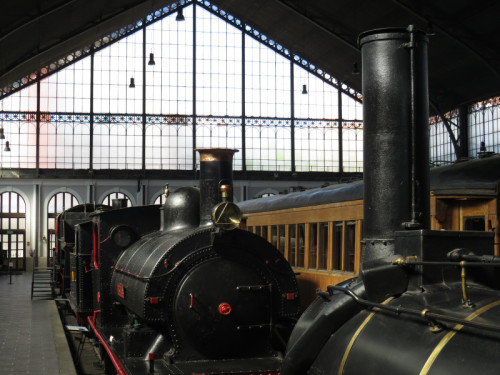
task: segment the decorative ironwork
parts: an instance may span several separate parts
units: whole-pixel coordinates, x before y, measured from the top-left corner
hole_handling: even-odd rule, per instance
[[[122,27],[99,39],[61,57],[55,60],[51,63],[43,67],[37,72],[31,73],[18,79],[6,86],[0,88],[0,100],[62,69],[71,64],[88,56],[93,52],[100,50],[119,40],[124,38],[145,27],[175,12],[181,7],[191,4],[193,0],[181,0],[163,7],[149,14],[142,20],[138,20]]]
[[[142,123],[142,119],[143,119],[142,115],[136,115],[114,114],[94,114],[93,119],[95,124],[102,123]]]
[[[287,128],[291,128],[291,119],[281,118],[264,118],[246,117],[245,122],[247,127],[268,127]]]
[[[84,137],[89,144],[82,144],[81,147],[93,147],[92,162],[96,169],[113,164],[118,168],[125,167],[139,168],[141,158],[150,166],[162,158],[144,156],[144,148],[141,156],[139,151],[148,141],[155,150],[169,149],[167,156],[163,150],[159,155],[167,158],[169,168],[189,169],[192,156],[193,143],[215,145],[227,147],[233,146],[241,148],[245,145],[247,153],[243,162],[244,153],[238,154],[235,159],[238,168],[246,162],[249,170],[261,168],[265,170],[294,170],[293,148],[293,140],[300,137],[292,132],[309,132],[320,129],[327,138],[314,138],[314,142],[324,142],[329,145],[338,142],[334,135],[338,133],[339,119],[321,119],[231,116],[200,116],[175,114],[169,115],[148,114],[132,108],[129,114],[116,113],[26,112],[0,112],[0,121],[40,123],[48,129],[53,125],[64,124],[70,127],[80,123],[87,124],[90,130]],[[25,79],[24,86],[12,84],[16,90],[26,87],[30,78],[33,83],[79,60],[175,12],[180,7],[197,3],[211,14],[236,27],[238,36],[248,35],[261,44],[263,49],[269,48],[287,60],[287,64],[300,67],[326,82],[325,86],[340,88],[346,94],[360,102],[361,98],[359,93],[349,91],[348,87],[314,65],[292,53],[282,45],[244,24],[233,16],[213,5],[207,0],[185,0],[176,2],[152,13],[143,19],[123,27],[64,58],[60,59]],[[120,160],[110,162],[110,154],[114,154],[113,147],[117,147],[116,140],[126,135],[120,130],[122,125],[133,133],[130,157],[132,161]],[[354,120],[343,120],[341,129],[351,129],[362,130],[362,121]],[[55,138],[49,140],[56,143],[62,134],[57,131],[48,135]],[[59,158],[49,161],[60,169],[59,160],[65,157],[63,152]],[[313,170],[323,170],[319,163],[323,161],[318,159]],[[320,148],[327,152],[337,152],[322,144]],[[73,146],[77,144],[78,134],[73,134]],[[126,140],[120,147],[124,148],[129,146]],[[64,138],[60,145],[69,146]],[[140,126],[145,126],[146,136],[141,130]],[[194,140],[195,128],[199,130],[196,134],[197,141]],[[302,159],[304,167],[309,159]],[[295,104],[284,102],[285,106]],[[0,99],[5,94],[0,91]],[[309,117],[301,113],[299,117]],[[162,168],[167,164],[161,162]],[[284,116],[281,112],[276,116]],[[332,116],[325,113],[324,117]]]

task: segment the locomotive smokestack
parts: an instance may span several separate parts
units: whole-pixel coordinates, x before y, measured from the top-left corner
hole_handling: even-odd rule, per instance
[[[197,149],[200,155],[200,226],[212,225],[212,211],[215,206],[223,200],[222,191],[224,191],[224,200],[231,201],[233,200],[232,162],[234,153],[239,151],[232,149],[221,149],[216,148],[212,149]]]
[[[430,220],[429,201],[428,80],[427,69],[427,37],[410,26],[406,29],[390,29],[370,31],[361,34],[359,40],[362,56],[362,82],[364,125],[364,232],[362,262],[385,257],[394,254],[394,231],[408,229],[428,229]]]

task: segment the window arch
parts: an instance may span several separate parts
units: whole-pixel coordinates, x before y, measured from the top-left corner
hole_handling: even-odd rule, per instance
[[[133,205],[129,196],[123,193],[119,192],[113,192],[104,197],[102,204],[110,206],[113,206],[111,202],[115,199],[126,199],[127,203],[126,207],[130,207]]]
[[[158,195],[154,201],[155,202],[152,204],[158,205],[156,204],[163,205],[165,202],[165,195],[166,194],[162,193]]]
[[[8,191],[0,194],[0,231],[1,239],[0,262],[0,270],[9,269],[9,264],[12,264],[12,270],[26,270],[26,247],[25,243],[26,235],[26,205],[22,196],[17,193],[12,191]]]
[[[56,239],[55,235],[56,225],[56,219],[58,215],[66,210],[79,204],[80,203],[77,198],[73,194],[66,192],[60,192],[53,195],[50,199],[47,205],[47,250],[47,266],[52,266],[52,262],[54,255],[54,250],[56,246]]]

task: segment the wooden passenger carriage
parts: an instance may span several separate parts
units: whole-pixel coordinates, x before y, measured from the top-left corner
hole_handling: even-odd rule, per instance
[[[247,230],[262,236],[278,248],[289,261],[293,268],[297,272],[303,307],[305,308],[316,296],[315,292],[317,288],[325,290],[327,285],[334,285],[358,275],[361,256],[361,248],[363,209],[363,185],[361,181],[351,183],[334,185],[325,188],[308,190],[303,192],[257,199],[238,203],[245,216],[245,223]],[[495,232],[495,254],[500,257],[499,205],[500,155],[431,169],[431,230],[478,230]]]

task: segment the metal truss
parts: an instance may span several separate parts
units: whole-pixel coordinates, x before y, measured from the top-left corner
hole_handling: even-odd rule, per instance
[[[180,0],[176,2],[155,11],[146,16],[145,18],[124,26],[113,32],[100,38],[95,41],[64,56],[57,59],[38,71],[27,75],[16,80],[9,85],[0,88],[0,100],[50,75],[55,73],[95,52],[100,50],[116,42],[153,23],[174,13],[180,8],[193,4],[195,0]],[[212,4],[207,0],[198,0],[195,2],[208,11],[224,20],[270,48],[279,54],[289,59],[309,72],[314,75],[337,88],[342,92],[359,102],[362,102],[362,94],[351,88],[343,83],[339,83],[337,79],[328,73],[296,54],[291,53],[287,48],[248,25],[246,25],[240,20],[232,15]]]
[[[178,115],[151,115],[147,114],[145,117],[145,125],[187,125],[192,126],[194,121],[196,126],[238,126],[263,127],[290,128],[292,119],[284,118],[249,117],[235,116],[200,116]],[[94,124],[122,124],[127,123],[142,124],[144,118],[142,114],[92,114],[86,113],[40,112],[39,122],[59,122],[90,123],[92,118]],[[296,127],[307,128],[339,128],[339,120],[321,119],[305,119],[295,118],[294,123]],[[34,122],[38,121],[37,112],[0,112],[0,121],[13,122]],[[363,122],[359,120],[342,120],[342,129],[363,129]]]
[[[269,38],[258,30],[255,29],[207,0],[196,0],[196,3],[213,14],[218,16],[235,27],[244,32],[248,35],[272,49],[272,50],[297,64],[312,74],[335,87],[340,91],[357,101],[361,103],[362,101],[362,94],[343,83],[340,83],[339,80],[307,60],[298,55],[293,53],[283,45]]]
[[[180,0],[172,4],[163,7],[149,14],[143,19],[137,21],[124,26],[107,35],[100,38],[89,44],[53,61],[53,62],[43,67],[37,72],[32,73],[18,79],[6,86],[0,88],[0,100],[50,75],[55,73],[95,52],[100,50],[118,41],[151,24],[176,12],[179,8],[184,7],[192,3],[192,0]]]

